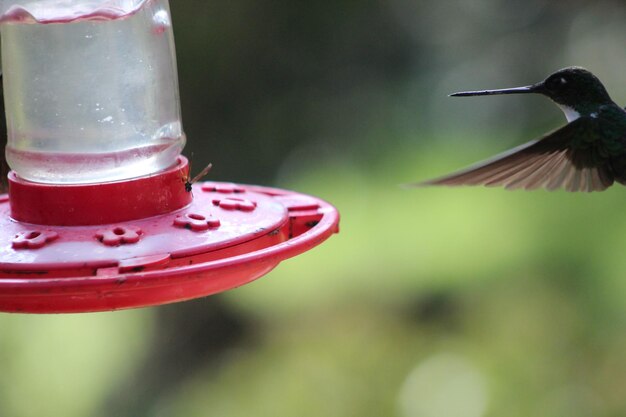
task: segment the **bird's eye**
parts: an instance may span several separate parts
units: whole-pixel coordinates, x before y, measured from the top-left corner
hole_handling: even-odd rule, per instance
[[[567,84],[567,79],[564,77],[550,77],[552,78],[548,78],[545,82],[545,85],[548,89],[552,91],[559,90],[562,88],[561,87]]]

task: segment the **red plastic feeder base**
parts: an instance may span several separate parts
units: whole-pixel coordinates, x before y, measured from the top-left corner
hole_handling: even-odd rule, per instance
[[[202,297],[240,286],[258,278],[270,271],[281,261],[311,249],[338,231],[339,213],[330,204],[311,196],[273,188],[228,183],[208,182],[194,185],[192,193],[184,191],[183,173],[187,170],[186,160],[181,158],[178,166],[157,175],[123,182],[86,186],[50,186],[28,183],[12,175],[10,179],[10,195],[0,195],[0,312],[67,313],[101,311],[150,306]],[[89,194],[85,207],[76,204]],[[41,193],[42,203],[35,201],[37,192]],[[44,187],[37,191],[32,187]]]

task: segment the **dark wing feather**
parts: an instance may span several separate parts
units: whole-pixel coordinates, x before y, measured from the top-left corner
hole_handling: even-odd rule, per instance
[[[550,190],[562,188],[568,191],[603,191],[615,182],[607,159],[599,157],[593,148],[600,145],[595,136],[598,132],[596,118],[582,117],[540,139],[520,146],[488,160],[453,174],[416,184],[417,186],[432,185],[447,185],[451,186],[464,185],[502,186],[508,189],[529,189],[544,188]]]

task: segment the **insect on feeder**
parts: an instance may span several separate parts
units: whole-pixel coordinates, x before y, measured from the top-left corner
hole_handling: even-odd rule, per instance
[[[0,311],[42,313],[101,311],[163,304],[210,295],[248,283],[272,270],[279,262],[313,248],[338,230],[338,212],[330,204],[311,196],[275,188],[219,182],[189,183],[189,165],[180,153],[186,142],[181,123],[172,28],[168,0],[144,0],[28,1],[20,3],[0,0],[3,76],[8,136],[6,155],[10,166],[8,195],[0,195]]]

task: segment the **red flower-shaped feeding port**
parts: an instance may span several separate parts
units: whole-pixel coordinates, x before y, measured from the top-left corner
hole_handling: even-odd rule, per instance
[[[26,231],[16,234],[12,241],[12,247],[15,249],[38,249],[55,240],[59,237],[58,233],[51,231],[39,231],[36,230],[32,231]]]
[[[247,199],[231,197],[220,199],[213,199],[213,205],[214,205],[226,210],[236,210],[249,212],[254,210],[257,206],[255,202]]]
[[[188,213],[179,215],[175,218],[173,224],[177,227],[185,228],[196,231],[201,231],[206,230],[210,228],[218,228],[221,224],[219,219],[213,218],[201,214],[195,213]]]
[[[233,193],[240,194],[245,192],[245,188],[239,185],[231,183],[216,183],[212,182],[210,183],[206,183],[202,185],[201,190],[207,192],[214,192],[224,194],[231,194]]]
[[[143,233],[139,227],[127,225],[118,225],[106,229],[102,229],[96,232],[96,238],[104,244],[108,246],[117,246],[123,244],[132,244],[137,243],[140,239],[140,237]]]

